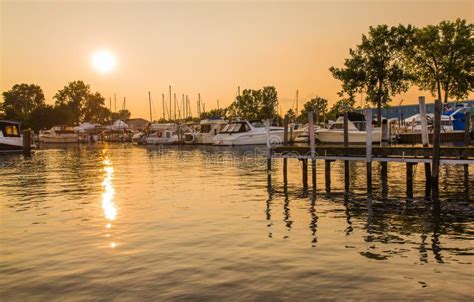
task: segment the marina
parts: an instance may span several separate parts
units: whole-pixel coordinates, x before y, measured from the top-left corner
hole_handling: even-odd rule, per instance
[[[0,1],[0,79],[0,302],[43,301],[474,301],[474,94],[472,1],[291,1],[172,2],[80,1]]]

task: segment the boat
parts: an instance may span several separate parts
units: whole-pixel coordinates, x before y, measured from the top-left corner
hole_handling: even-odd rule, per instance
[[[220,133],[214,136],[214,145],[230,146],[241,145],[262,145],[267,144],[267,133],[266,128],[261,121],[250,122],[246,120],[242,120],[238,121],[234,121],[230,122],[222,129]],[[283,143],[284,130],[283,127],[279,127],[269,126],[269,143],[273,145]]]
[[[353,112],[348,113],[348,135],[349,143],[366,143],[367,134],[366,129],[366,123],[364,115],[359,113]],[[336,121],[332,124],[326,129],[320,129],[315,131],[315,138],[322,143],[344,143],[344,116],[339,116]],[[381,128],[375,127],[372,130],[372,143],[379,143],[381,140]]]
[[[184,144],[213,144],[215,136],[220,133],[227,123],[225,120],[220,117],[216,118],[210,118],[201,120],[200,127],[199,131],[186,133],[184,135]]]
[[[168,123],[169,124],[151,124],[148,135],[144,136],[144,140],[147,144],[151,145],[172,144],[177,144],[180,142],[178,134],[178,130],[176,125]]]
[[[38,139],[41,143],[79,143],[79,136],[75,131],[73,127],[67,126],[55,126],[48,130],[41,130],[39,134]]]
[[[20,123],[14,121],[0,120],[0,152],[10,152],[19,151],[23,150],[23,138],[20,129]]]
[[[309,126],[307,125],[304,126],[296,129],[296,132],[299,133],[294,139],[294,142],[299,143],[305,143],[309,142]],[[317,130],[321,129],[321,126],[318,125],[314,125],[314,133]],[[295,131],[295,129],[292,130]],[[297,131],[300,130],[299,132]]]
[[[405,130],[411,132],[422,132],[421,119],[421,114],[416,114],[412,116],[404,119]],[[441,128],[440,128],[442,132],[451,132],[454,130],[453,125],[453,121],[450,115],[441,115]],[[434,114],[430,113],[427,113],[426,116],[427,123],[427,127],[428,131],[432,131],[433,129]]]

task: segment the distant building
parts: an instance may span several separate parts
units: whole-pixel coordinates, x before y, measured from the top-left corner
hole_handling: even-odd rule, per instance
[[[129,119],[124,122],[129,126],[129,129],[138,131],[143,130],[146,128],[149,123],[149,121],[145,119],[141,118],[132,118],[134,119]]]
[[[413,104],[411,105],[394,106],[389,108],[382,108],[382,117],[387,118],[400,118],[404,119],[419,113],[419,104]],[[447,102],[448,106],[451,107],[457,104],[463,104],[467,103],[471,109],[471,113],[474,117],[474,100],[466,100],[468,101],[452,102]],[[434,113],[434,102],[429,102],[431,103],[426,103],[426,113]],[[377,108],[373,108],[372,111],[373,116],[376,116],[377,112]],[[443,109],[446,104],[443,103]]]

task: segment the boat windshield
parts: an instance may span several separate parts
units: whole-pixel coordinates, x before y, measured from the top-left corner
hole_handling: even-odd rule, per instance
[[[200,128],[200,132],[203,133],[210,133],[212,128],[212,125],[210,124],[202,124]]]
[[[0,127],[0,131],[1,129],[2,131],[5,137],[20,137],[19,128],[18,130],[18,125],[14,124],[5,124],[2,126],[4,127]],[[3,128],[2,130],[1,128]]]
[[[245,123],[228,123],[221,132],[222,133],[234,133],[245,132],[250,131],[250,126]]]

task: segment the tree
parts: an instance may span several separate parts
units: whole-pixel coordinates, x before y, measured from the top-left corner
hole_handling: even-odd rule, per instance
[[[45,99],[44,94],[40,86],[33,84],[27,84],[23,83],[14,85],[10,90],[3,92],[3,96],[4,102],[0,106],[3,111],[5,115],[5,118],[15,120],[21,121],[27,125],[29,116],[35,109],[44,105],[45,103]]]
[[[100,92],[95,92],[97,93],[87,95],[82,111],[83,120],[85,121],[102,124],[110,121],[111,113],[109,109],[105,107],[105,98],[101,96]]]
[[[122,109],[118,112],[115,112],[111,113],[111,117],[112,121],[119,119],[123,121],[130,119],[131,115],[130,111],[126,109]]]
[[[331,67],[330,70],[334,77],[343,83],[343,90],[351,99],[358,92],[366,91],[366,101],[370,101],[377,106],[378,125],[381,126],[381,107],[391,102],[391,97],[408,90],[412,78],[408,72],[404,69],[402,53],[407,41],[411,27],[406,28],[401,26],[389,28],[386,24],[375,27],[370,26],[368,35],[363,35],[361,44],[357,45],[355,50],[350,50],[351,57],[345,60],[345,68],[339,68]]]
[[[469,92],[473,91],[474,79],[474,74],[472,70],[472,66],[474,49],[474,40],[472,34],[473,28],[473,24],[467,24],[466,20],[457,19],[455,22],[447,21],[443,21],[438,25],[429,25],[423,28],[415,29],[411,47],[406,47],[405,52],[405,58],[407,63],[415,77],[415,82],[421,89],[430,91],[434,95],[437,93],[439,100],[443,100],[446,104],[450,96],[456,99],[461,99],[467,97]]]
[[[327,119],[336,119],[337,116],[340,115],[346,111],[349,111],[354,110],[355,100],[352,98],[343,98],[339,100],[331,107],[331,108],[327,115]]]
[[[277,111],[278,105],[278,94],[274,86],[267,86],[262,88],[263,89],[261,93],[261,101],[259,111],[259,118],[266,119],[271,118],[278,115]]]
[[[67,107],[63,106],[45,105],[38,107],[29,114],[28,123],[33,130],[37,131],[43,129],[48,129],[54,126],[63,124],[67,124],[71,118],[71,113]]]
[[[90,94],[90,86],[81,81],[75,81],[71,82],[61,90],[58,91],[54,97],[56,101],[56,106],[64,106],[68,107],[72,115],[72,123],[78,123],[82,121],[83,115],[83,107],[86,101]]]
[[[286,115],[287,117],[288,115],[289,121],[294,121],[296,118],[296,114],[294,110],[290,108],[287,112]]]
[[[277,115],[278,99],[277,92],[275,88],[271,86],[268,86],[258,90],[248,89],[243,89],[242,95],[238,96],[234,102],[227,108],[228,117],[239,117],[251,120],[271,118]]]
[[[314,121],[315,123],[319,123],[320,121],[324,120],[327,109],[328,104],[328,100],[318,96],[316,96],[316,97],[305,103],[300,115],[298,118],[300,121],[304,123],[308,121],[308,112],[313,111],[314,117],[315,117]]]
[[[213,109],[208,112],[202,112],[201,117],[202,118],[204,119],[214,117],[221,117],[225,118],[227,113],[227,109],[225,108],[221,108],[219,109]]]

